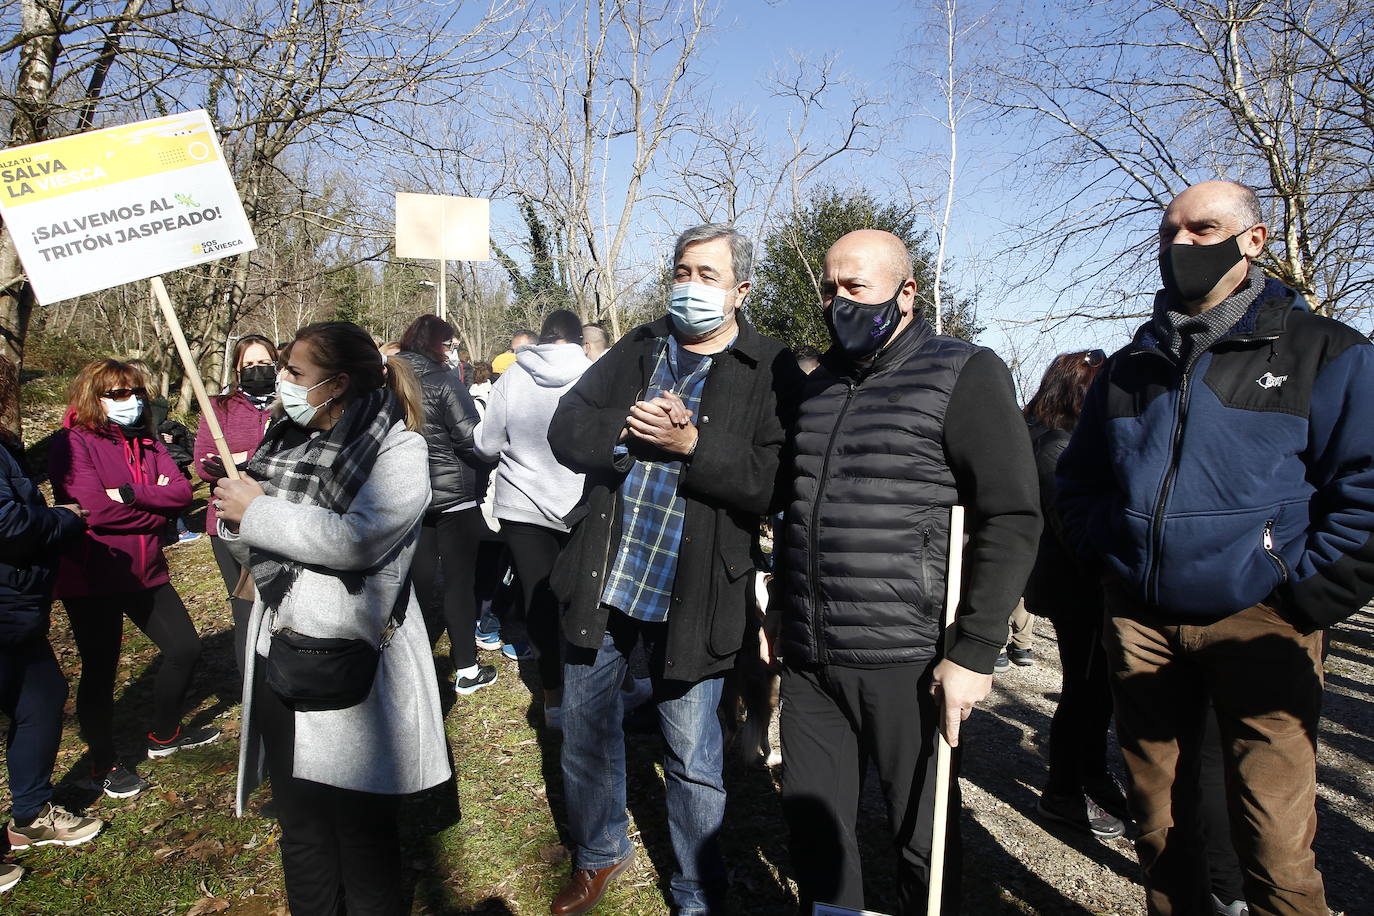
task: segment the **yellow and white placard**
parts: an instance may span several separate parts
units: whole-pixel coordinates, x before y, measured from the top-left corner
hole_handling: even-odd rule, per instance
[[[197,110],[0,151],[0,209],[39,301],[54,302],[256,249],[256,243],[206,111]]]

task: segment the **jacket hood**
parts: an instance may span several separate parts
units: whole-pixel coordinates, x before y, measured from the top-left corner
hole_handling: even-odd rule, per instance
[[[527,371],[540,387],[551,388],[562,387],[576,381],[591,364],[580,345],[567,343],[550,343],[522,347],[516,354],[516,363]]]

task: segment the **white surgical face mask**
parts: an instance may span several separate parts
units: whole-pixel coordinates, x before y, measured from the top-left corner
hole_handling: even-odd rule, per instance
[[[334,400],[333,396],[319,405],[310,404],[307,397],[308,393],[326,383],[334,380],[338,376],[333,376],[325,379],[315,385],[308,387],[280,378],[277,382],[278,395],[285,413],[292,421],[303,427],[308,427],[319,410]]]
[[[678,329],[689,338],[698,338],[713,331],[725,322],[724,307],[728,290],[690,281],[673,285],[669,306],[669,313]]]
[[[141,417],[143,406],[141,399],[134,395],[132,395],[124,399],[118,400],[102,397],[100,399],[109,420],[121,426],[130,426],[136,423]]]

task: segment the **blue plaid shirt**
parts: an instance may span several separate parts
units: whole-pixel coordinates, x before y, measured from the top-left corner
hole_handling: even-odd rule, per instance
[[[635,460],[620,488],[622,511],[622,530],[620,543],[600,601],[630,617],[649,622],[663,622],[668,616],[677,567],[686,501],[677,489],[683,464],[681,460],[660,461]],[[678,340],[669,334],[666,345],[660,345],[657,358],[645,395],[647,401],[662,391],[674,391],[688,409],[696,416],[704,384],[712,364],[712,356],[706,356],[683,377],[684,361]],[[616,446],[617,453],[625,454],[625,446]]]

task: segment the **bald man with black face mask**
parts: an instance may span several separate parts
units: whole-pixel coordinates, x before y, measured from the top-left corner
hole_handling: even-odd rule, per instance
[[[958,746],[961,723],[990,690],[994,662],[1008,635],[1007,622],[1035,558],[1041,524],[1036,469],[1008,370],[991,350],[939,334],[918,314],[916,282],[906,245],[889,233],[864,229],[839,238],[826,255],[820,293],[833,344],[803,385],[798,416],[789,433],[793,488],[778,542],[781,629],[776,646],[783,662],[781,716],[784,806],[803,914],[819,901],[862,910],[865,903],[855,824],[863,762],[872,759],[878,768],[899,853],[899,914],[924,913],[930,864],[937,728]],[[968,509],[969,527],[960,618],[949,639],[941,639],[950,510],[957,502]],[[943,911],[959,913],[958,778],[953,780]]]
[[[1160,289],[1153,318],[1100,369],[1057,470],[1058,504],[1066,533],[1085,559],[1101,568],[1106,591],[1104,633],[1120,743],[1131,779],[1131,806],[1141,829],[1136,844],[1151,914],[1211,912],[1207,864],[1186,828],[1200,804],[1193,783],[1210,699],[1220,732],[1227,804],[1250,913],[1327,915],[1322,878],[1314,863],[1316,742],[1323,676],[1320,629],[1342,621],[1374,596],[1374,360],[1374,348],[1362,333],[1310,312],[1303,295],[1264,275],[1257,262],[1269,233],[1254,191],[1231,181],[1208,181],[1186,189],[1165,210],[1159,228]]]

